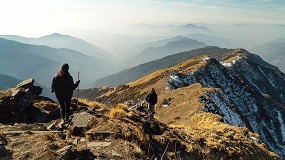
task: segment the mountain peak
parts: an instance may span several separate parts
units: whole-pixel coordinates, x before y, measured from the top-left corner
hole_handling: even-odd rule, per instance
[[[182,25],[181,27],[190,28],[197,28],[209,30],[208,28],[204,26],[200,26],[193,24],[184,24],[186,25]]]
[[[61,37],[71,37],[71,36],[58,33],[54,32],[56,33],[53,33],[39,38],[50,37],[58,37],[56,38]]]

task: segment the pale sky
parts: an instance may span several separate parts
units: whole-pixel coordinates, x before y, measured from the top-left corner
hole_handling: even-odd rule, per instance
[[[195,0],[0,0],[0,34],[10,34],[34,37],[45,35],[66,30],[99,30],[106,31],[115,30],[117,27],[131,25],[129,24],[143,23],[159,25],[170,24],[202,23],[211,24],[246,24],[250,23],[257,24],[281,24],[285,25],[285,0]]]

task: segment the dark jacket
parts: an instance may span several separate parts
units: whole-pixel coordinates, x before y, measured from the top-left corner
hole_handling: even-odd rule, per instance
[[[72,76],[68,73],[70,72],[65,72],[67,73],[59,74],[55,75],[53,79],[52,86],[52,91],[54,91],[57,98],[58,99],[71,99],[73,94],[73,90],[74,90],[78,87],[79,83],[74,83]]]
[[[152,105],[155,105],[157,102],[157,96],[156,92],[152,92],[148,94],[146,98],[146,101]]]

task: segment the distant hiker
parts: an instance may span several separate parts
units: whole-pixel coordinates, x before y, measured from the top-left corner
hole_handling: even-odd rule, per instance
[[[148,103],[148,108],[151,115],[152,117],[155,113],[154,108],[155,108],[155,104],[157,103],[157,95],[154,89],[155,88],[152,88],[150,93],[147,95],[146,100]]]
[[[64,63],[61,67],[61,68],[58,72],[53,78],[52,84],[51,89],[52,87],[51,93],[55,92],[55,94],[59,102],[61,108],[60,110],[61,118],[66,121],[69,117],[71,114],[70,109],[71,99],[73,94],[73,90],[75,90],[78,86],[80,82],[80,80],[76,81],[75,85],[73,79],[73,78],[68,71],[69,69],[69,65],[66,63]]]

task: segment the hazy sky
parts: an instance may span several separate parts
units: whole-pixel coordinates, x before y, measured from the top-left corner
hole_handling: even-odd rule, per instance
[[[124,26],[136,23],[144,23],[160,25],[169,24],[201,23],[216,24],[243,24],[247,23],[270,24],[285,24],[285,0],[196,0],[0,0],[0,18],[1,22],[0,29],[0,34],[14,34],[33,37],[68,30],[102,30],[107,31],[115,29],[120,26]]]

